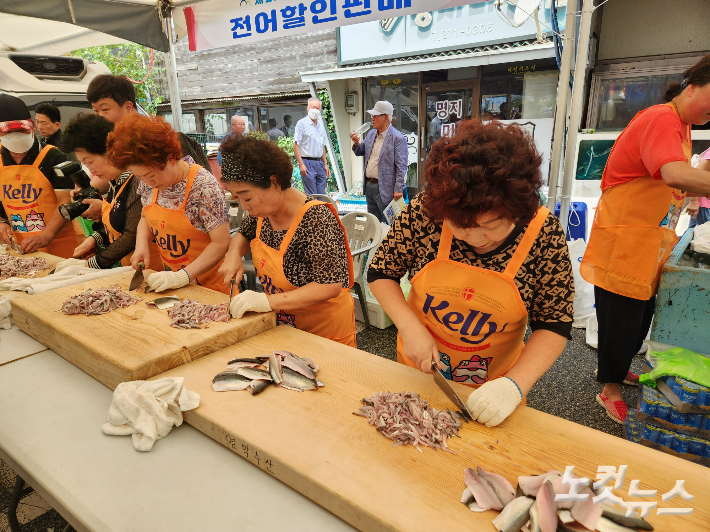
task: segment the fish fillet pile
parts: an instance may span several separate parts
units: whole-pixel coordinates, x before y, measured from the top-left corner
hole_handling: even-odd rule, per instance
[[[105,288],[91,289],[70,298],[64,302],[61,309],[64,314],[74,315],[74,314],[97,315],[108,313],[119,307],[124,308],[134,304],[142,299],[140,299],[130,294],[121,292],[120,285],[115,284]]]
[[[271,355],[252,358],[238,358],[230,361],[225,371],[218,374],[213,380],[213,391],[225,391],[248,390],[252,395],[256,395],[271,385],[301,392],[311,390],[315,390],[325,385],[315,377],[320,367],[311,360],[286,351],[275,351]]]
[[[43,257],[19,257],[8,255],[4,255],[0,257],[0,279],[15,277],[32,277],[42,271],[51,267]]]
[[[469,468],[465,470],[464,480],[466,487],[460,501],[474,511],[501,510],[500,514],[493,520],[493,524],[498,532],[517,532],[521,530],[532,532],[582,532],[592,530],[603,532],[632,532],[636,530],[652,531],[653,527],[644,519],[636,515],[626,516],[626,510],[619,509],[609,503],[600,501],[595,504],[593,498],[603,492],[604,487],[600,487],[596,492],[592,490],[592,482],[572,474],[570,478],[581,480],[575,493],[589,496],[586,501],[555,501],[557,495],[569,495],[571,486],[570,479],[566,481],[562,473],[554,470],[542,475],[518,477],[518,490],[514,490],[511,484],[503,477],[497,474],[488,472],[478,466],[475,471]]]
[[[200,328],[204,325],[206,326],[211,322],[225,322],[229,321],[228,307],[227,303],[214,305],[200,303],[192,299],[183,299],[178,302],[168,311],[168,315],[171,319],[171,326],[177,328],[185,329],[194,328]]]
[[[458,435],[457,429],[461,427],[461,419],[458,414],[432,408],[427,401],[422,400],[418,394],[412,392],[394,393],[389,392],[375,393],[371,398],[362,399],[363,406],[353,414],[368,418],[368,422],[388,438],[394,441],[393,446],[412,444],[421,452],[420,445],[425,447],[440,448],[454,454],[447,446],[447,439]]]

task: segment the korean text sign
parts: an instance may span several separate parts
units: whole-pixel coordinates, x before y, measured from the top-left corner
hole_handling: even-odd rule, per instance
[[[303,0],[208,0],[185,10],[190,46],[190,50],[202,50],[282,37],[299,33],[403,16],[483,2],[454,0]]]

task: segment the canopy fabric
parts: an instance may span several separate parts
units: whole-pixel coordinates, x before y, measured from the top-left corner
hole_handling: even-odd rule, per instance
[[[119,41],[110,41],[109,37],[95,36],[95,41],[77,39],[78,45],[70,49],[127,41],[134,42],[166,53],[169,49],[168,39],[162,28],[162,22],[158,10],[163,8],[168,4],[160,0],[141,3],[119,2],[107,0],[1,0],[0,5],[0,13],[29,17],[51,21],[88,29],[120,39]],[[45,33],[37,30],[37,26],[33,25],[31,31],[27,31],[21,36],[25,42],[39,41],[49,41],[48,35],[56,37],[53,33]],[[5,48],[16,46],[6,41],[14,38],[18,49],[25,47],[16,36],[6,36],[4,23],[0,39]],[[56,50],[67,46],[57,46],[53,48],[47,43],[46,48],[38,47],[26,52],[36,53],[40,50]]]

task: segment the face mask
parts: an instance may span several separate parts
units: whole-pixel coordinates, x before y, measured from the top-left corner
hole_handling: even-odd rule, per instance
[[[308,112],[309,117],[313,120],[317,120],[321,118],[321,114],[320,110],[316,109],[310,109]]]
[[[24,133],[14,132],[15,133],[10,133],[0,138],[0,144],[8,149],[11,153],[24,153],[30,150],[34,142],[34,134],[30,133],[29,135]]]

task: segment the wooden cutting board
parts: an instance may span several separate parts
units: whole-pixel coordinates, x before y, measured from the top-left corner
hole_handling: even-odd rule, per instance
[[[93,316],[64,314],[58,310],[68,298],[90,289],[119,284],[126,293],[134,272],[128,272],[12,300],[14,319],[19,328],[113,390],[122,381],[143,380],[275,327],[275,313],[250,313],[239,320],[232,319],[228,322],[214,322],[204,329],[180,329],[171,327],[167,311],[147,307],[146,302],[168,295],[194,299],[203,303],[215,304],[228,302],[228,295],[191,284],[177,290],[145,294],[145,285],[132,293],[143,300],[126,308],[119,308],[106,314]]]
[[[27,254],[20,254],[13,250],[9,250],[9,255],[23,257],[43,257],[50,266],[50,269],[45,270],[35,275],[35,278],[39,278],[46,277],[49,273],[57,264],[65,259],[39,251]],[[0,296],[6,297],[11,300],[28,294],[24,293],[26,292],[13,290],[0,290]]]
[[[660,531],[708,530],[710,519],[710,495],[706,488],[709,469],[521,405],[501,426],[489,429],[477,423],[466,424],[449,444],[457,455],[424,447],[422,454],[411,445],[395,447],[362,417],[351,415],[360,405],[360,399],[382,391],[415,391],[438,408],[453,407],[435,384],[430,374],[290,328],[279,327],[155,377],[185,377],[185,386],[201,395],[200,407],[183,415],[188,423],[361,530],[366,531],[493,531],[491,521],[499,512],[474,513],[459,502],[464,488],[464,468],[479,466],[502,475],[516,487],[518,475],[531,475],[575,465],[575,473],[595,479],[598,465],[629,465],[623,489],[615,493],[629,501],[628,490],[631,479],[641,479],[640,489],[658,489],[658,507],[694,507],[692,516],[656,516],[654,510],[648,520]],[[321,366],[317,377],[326,384],[320,391],[298,392],[270,387],[255,397],[245,391],[213,392],[211,382],[231,358],[264,355],[275,349],[284,349],[312,359]],[[677,479],[684,479],[686,490],[696,497],[689,503],[677,497],[664,504],[660,496],[673,488]],[[453,385],[465,399],[471,389],[459,384]]]

